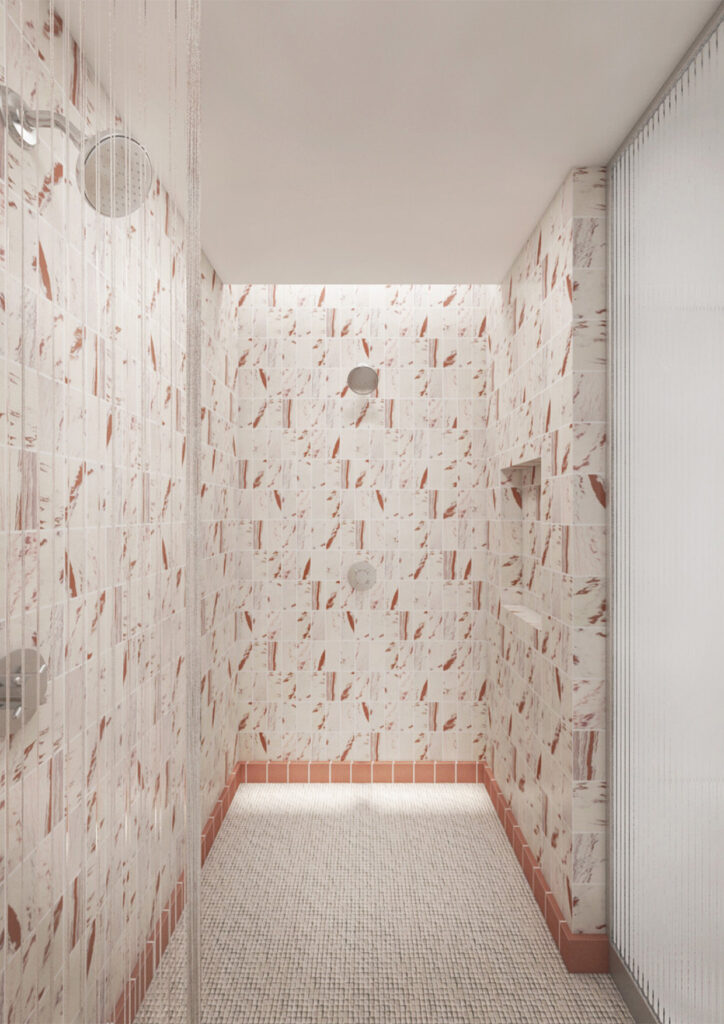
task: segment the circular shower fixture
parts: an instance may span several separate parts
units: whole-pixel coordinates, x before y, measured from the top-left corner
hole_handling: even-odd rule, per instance
[[[107,130],[84,140],[77,127],[60,114],[49,110],[35,112],[26,108],[19,94],[5,86],[0,86],[0,115],[6,126],[8,135],[15,143],[25,147],[37,146],[39,128],[56,128],[64,132],[79,151],[76,174],[79,187],[87,202],[98,212],[107,217],[121,217],[129,215],[143,205],[152,185],[153,171],[149,155],[144,146],[129,134],[115,130]]]
[[[366,396],[374,392],[378,386],[378,375],[376,370],[372,366],[365,364],[361,364],[354,367],[349,373],[347,379],[347,383],[350,389],[356,394]]]
[[[359,591],[366,591],[372,588],[376,582],[376,571],[373,565],[368,562],[359,562],[352,565],[348,571],[348,581],[353,589]]]
[[[145,147],[130,135],[108,130],[86,140],[81,147],[76,170],[79,186],[89,204],[100,213],[108,217],[126,216],[142,206],[151,188],[153,174],[151,162]]]

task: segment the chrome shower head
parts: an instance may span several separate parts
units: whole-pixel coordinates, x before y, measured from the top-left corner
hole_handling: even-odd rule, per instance
[[[118,130],[107,130],[84,140],[79,129],[61,114],[48,110],[35,112],[26,108],[20,95],[6,86],[0,84],[0,115],[7,128],[8,137],[23,147],[37,146],[38,129],[53,127],[65,132],[79,151],[76,173],[80,189],[89,204],[99,213],[108,217],[124,217],[134,212],[144,203],[153,182],[153,170],[149,155],[144,146],[130,135]]]
[[[377,372],[373,367],[366,364],[360,364],[352,369],[349,373],[347,379],[347,383],[351,390],[356,394],[364,396],[369,395],[377,389],[378,385],[378,376]]]
[[[108,217],[123,217],[132,213],[142,206],[151,188],[153,176],[152,165],[147,151],[143,145],[131,136],[117,131],[106,131],[84,141],[81,146],[76,171],[79,186],[89,204],[100,213]]]

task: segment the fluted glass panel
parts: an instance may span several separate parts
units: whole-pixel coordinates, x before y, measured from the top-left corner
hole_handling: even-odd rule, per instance
[[[612,165],[610,177],[611,252],[612,586],[612,742],[611,939],[657,1016],[666,1024],[707,1024],[724,1019],[724,882],[720,859],[724,836],[724,682],[721,649],[724,615],[724,533],[721,528],[724,491],[724,32],[721,21]]]
[[[181,908],[186,846],[185,374],[186,370],[185,192],[186,172],[184,93],[188,25],[182,0],[0,0],[0,616],[0,1023],[132,1022]],[[164,1024],[166,999],[155,1020]]]

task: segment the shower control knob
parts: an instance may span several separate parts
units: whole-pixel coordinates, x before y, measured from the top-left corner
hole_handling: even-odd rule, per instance
[[[367,364],[361,364],[351,369],[347,378],[347,384],[351,391],[358,395],[365,396],[369,396],[378,389],[378,373],[373,367]]]
[[[348,579],[350,584],[354,590],[366,591],[372,588],[376,582],[376,570],[369,562],[360,562],[352,565],[348,572]]]
[[[8,728],[11,737],[21,728],[22,724],[35,714],[39,706],[47,701],[48,693],[48,679],[47,664],[37,650],[31,648],[23,650],[16,650],[0,660],[0,734],[4,733],[3,712],[7,707],[9,715]]]

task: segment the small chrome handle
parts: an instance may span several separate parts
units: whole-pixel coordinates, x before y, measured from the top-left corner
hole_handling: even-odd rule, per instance
[[[47,664],[36,649],[15,650],[0,660],[0,712],[7,708],[9,712],[9,735],[14,735],[36,712],[39,706],[47,701],[48,687]],[[3,731],[0,724],[0,736]]]

